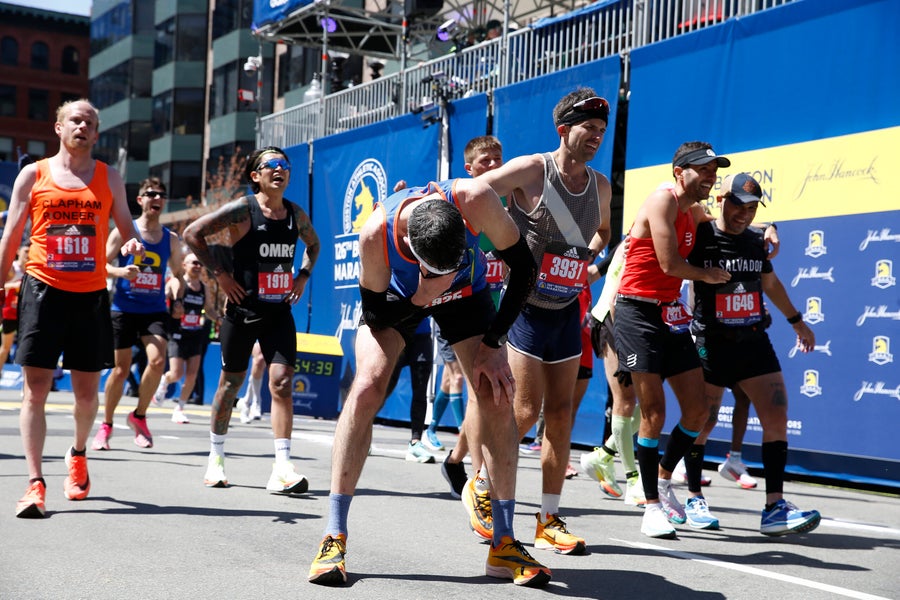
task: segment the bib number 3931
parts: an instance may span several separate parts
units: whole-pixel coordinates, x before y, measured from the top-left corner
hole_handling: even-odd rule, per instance
[[[536,284],[536,288],[541,292],[550,296],[563,297],[570,297],[579,293],[587,283],[588,249],[556,243],[547,244]]]

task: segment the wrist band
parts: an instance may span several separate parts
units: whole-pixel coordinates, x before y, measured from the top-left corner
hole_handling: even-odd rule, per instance
[[[800,322],[803,320],[803,316],[801,312],[797,312],[794,316],[787,318],[787,322],[792,325]]]
[[[308,279],[311,275],[310,269],[305,268],[301,268],[298,272],[298,275],[305,275]]]

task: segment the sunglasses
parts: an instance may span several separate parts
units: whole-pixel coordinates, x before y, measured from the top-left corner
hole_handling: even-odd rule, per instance
[[[609,103],[603,97],[592,97],[575,103],[570,110],[576,110],[581,112],[597,110],[602,110],[609,111]]]
[[[190,264],[193,265],[198,266],[202,266],[202,263],[198,260],[193,260],[195,261],[190,261]]]
[[[155,198],[166,199],[168,195],[164,192],[158,191],[146,191],[141,195],[148,198]]]
[[[465,270],[471,265],[470,252],[467,250],[463,255],[457,265],[451,269],[438,269],[419,259],[419,263],[424,270],[420,269],[420,274],[423,279],[429,279],[442,277],[452,273],[454,273]]]
[[[262,162],[257,165],[256,171],[259,171],[264,168],[272,169],[273,170],[280,167],[283,171],[288,171],[292,168],[285,158],[273,158]]]

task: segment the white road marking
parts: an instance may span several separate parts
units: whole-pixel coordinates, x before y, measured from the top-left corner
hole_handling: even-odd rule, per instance
[[[890,600],[886,598],[801,578],[772,572],[754,567],[712,559],[701,555],[669,549],[665,547],[613,538],[609,538],[613,541],[621,543],[637,548],[652,550],[664,554],[683,559],[701,562],[714,566],[777,580],[862,600]]]

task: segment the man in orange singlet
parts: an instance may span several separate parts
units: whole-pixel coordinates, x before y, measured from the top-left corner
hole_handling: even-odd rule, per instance
[[[5,281],[29,218],[32,224],[32,242],[19,294],[19,347],[16,358],[24,374],[24,392],[20,418],[20,428],[30,479],[28,490],[17,504],[16,513],[19,518],[40,518],[44,517],[46,485],[42,474],[42,456],[46,433],[45,405],[59,358],[63,354],[63,367],[70,369],[74,396],[75,439],[64,457],[68,473],[62,489],[67,500],[84,500],[90,489],[85,446],[97,412],[100,371],[113,365],[113,346],[109,299],[106,287],[106,243],[109,232],[109,219],[113,218],[124,239],[122,254],[143,254],[144,247],[132,221],[121,176],[113,169],[90,156],[98,137],[99,118],[97,109],[86,99],[65,102],[57,111],[55,131],[61,141],[58,154],[25,167],[15,179],[7,224],[0,242],[0,273]]]

